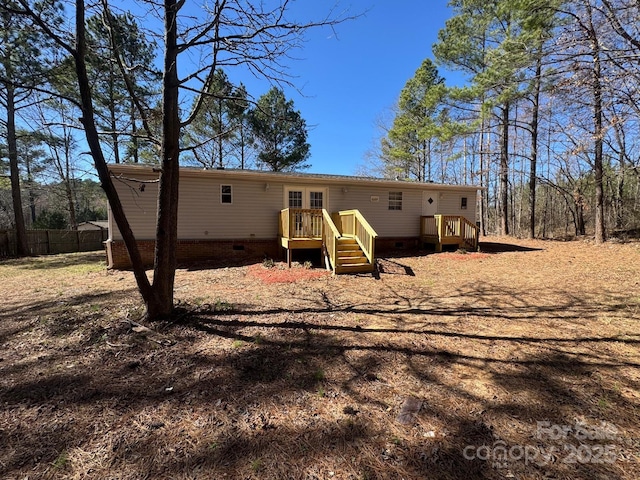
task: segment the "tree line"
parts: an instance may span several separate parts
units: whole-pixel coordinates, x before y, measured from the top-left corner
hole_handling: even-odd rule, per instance
[[[81,117],[73,56],[56,46],[55,40],[42,29],[26,28],[29,20],[18,12],[29,2],[7,2],[0,18],[0,34],[3,40],[0,50],[0,134],[0,227],[15,227],[20,237],[26,226],[48,228],[64,226],[74,229],[82,221],[106,218],[106,199],[87,207],[82,197],[87,183],[87,161],[82,133]],[[87,78],[90,84],[97,132],[107,161],[155,164],[160,162],[162,107],[161,71],[155,66],[158,47],[155,37],[144,30],[138,18],[129,12],[116,13],[110,9],[102,9],[86,19],[86,56]],[[304,169],[310,152],[305,121],[281,87],[275,86],[255,100],[242,84],[232,85],[222,67],[216,67],[199,96],[193,95],[187,111],[192,116],[181,132],[182,165],[193,165],[205,168],[252,168],[283,171]],[[47,25],[64,21],[63,3],[45,2],[40,13],[48,15]]]
[[[640,223],[640,181],[639,108],[640,6],[632,0],[453,0],[448,3],[454,13],[439,32],[432,58],[426,58],[401,92],[391,121],[382,124],[383,134],[366,169],[380,175],[418,181],[477,184],[484,187],[479,211],[483,233],[514,234],[527,237],[594,234],[597,242],[604,242],[608,232],[637,230]],[[455,71],[465,78],[461,85],[447,85],[438,68]]]

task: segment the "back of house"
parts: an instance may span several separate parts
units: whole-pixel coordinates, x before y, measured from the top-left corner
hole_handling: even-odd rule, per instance
[[[439,231],[454,234],[457,227],[448,221],[455,218],[461,225],[476,226],[476,202],[478,186],[449,185],[330,175],[264,172],[244,170],[204,170],[192,168],[180,168],[177,260],[182,263],[222,259],[239,262],[267,257],[278,258],[296,248],[305,248],[304,240],[317,242],[308,244],[311,248],[327,246],[323,237],[333,220],[337,237],[357,237],[357,233],[344,231],[352,217],[367,225],[375,240],[375,251],[421,246],[423,242],[437,243],[432,239]],[[158,172],[150,166],[119,164],[110,166],[110,171],[145,262],[151,264],[153,259],[156,218]],[[127,268],[131,263],[109,208],[109,238],[106,243],[109,268]]]

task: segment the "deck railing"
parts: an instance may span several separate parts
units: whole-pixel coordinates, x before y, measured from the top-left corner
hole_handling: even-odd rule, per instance
[[[279,215],[279,234],[283,239],[294,240],[321,240],[331,267],[334,271],[339,267],[338,250],[338,239],[345,236],[351,237],[356,240],[370,264],[374,265],[375,245],[377,234],[358,210],[351,210],[336,212],[331,216],[326,209],[306,209],[288,208],[281,211]]]
[[[477,225],[471,222],[464,217],[462,217],[462,235],[464,240],[468,245],[472,246],[474,250],[478,250],[479,240],[479,229]]]
[[[436,220],[435,216],[421,216],[420,233],[421,237],[438,237],[438,223]]]
[[[338,228],[343,236],[350,235],[356,239],[368,261],[373,265],[375,252],[375,241],[377,234],[364,217],[358,210],[347,210],[338,212],[334,216],[334,220],[337,220]]]
[[[322,239],[330,264],[331,269],[335,271],[337,264],[337,240],[341,236],[339,231],[327,210],[322,209],[323,220]]]
[[[420,232],[421,236],[424,240],[436,242],[441,245],[446,244],[454,244],[465,245],[475,250],[478,245],[478,230],[477,226],[462,216],[448,215],[435,215],[431,216],[421,216]]]
[[[280,236],[291,239],[302,238],[314,238],[318,239],[322,238],[323,218],[323,211],[320,209],[307,209],[289,208],[280,211],[279,232]]]

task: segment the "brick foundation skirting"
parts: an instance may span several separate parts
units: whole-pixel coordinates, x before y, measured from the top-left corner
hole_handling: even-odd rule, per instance
[[[386,237],[380,237],[376,239],[375,249],[376,253],[383,253],[401,250],[409,250],[418,248],[420,243],[418,237],[400,237],[396,238]]]
[[[281,254],[277,239],[250,239],[246,240],[178,240],[177,253],[178,264],[192,264],[205,261],[223,261],[229,264],[239,264],[251,260],[262,260],[266,257],[279,258]],[[108,240],[105,244],[108,264],[108,268],[117,269],[127,269],[131,267],[131,262],[123,241]],[[151,240],[143,240],[137,242],[145,266],[153,265],[155,241]]]
[[[240,264],[253,260],[259,261],[267,257],[279,260],[282,256],[282,250],[277,239],[249,239],[245,240],[178,240],[177,257],[179,264],[192,264],[206,261],[223,262],[229,265]],[[105,244],[108,268],[117,269],[127,269],[131,267],[131,263],[123,242],[119,240],[107,240]],[[413,237],[392,238],[379,236],[376,240],[375,252],[379,254],[401,250],[416,249],[419,245],[419,238]],[[146,266],[153,265],[155,241],[151,240],[140,240],[138,244],[143,261]]]

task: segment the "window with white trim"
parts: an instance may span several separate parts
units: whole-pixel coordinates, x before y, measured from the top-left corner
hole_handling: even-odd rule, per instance
[[[314,209],[322,209],[323,207],[323,192],[321,191],[311,191],[309,192],[310,198],[309,208]]]
[[[302,208],[303,197],[303,193],[302,191],[298,191],[290,190],[288,193],[288,207],[291,208]]]
[[[391,191],[393,192],[389,192],[389,210],[402,210],[402,192],[400,191]]]
[[[221,185],[220,192],[220,202],[223,204],[232,204],[232,186],[230,185]]]
[[[461,197],[461,209],[467,209],[467,197]]]

